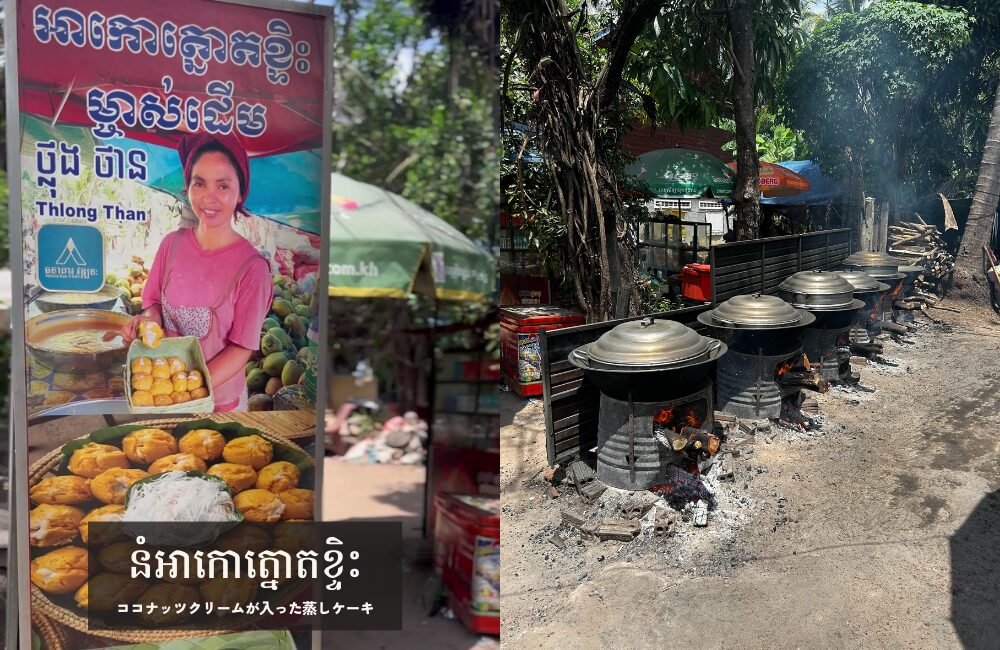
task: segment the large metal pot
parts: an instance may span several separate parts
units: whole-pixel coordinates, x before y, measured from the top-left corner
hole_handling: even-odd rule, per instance
[[[863,271],[854,270],[848,271],[837,271],[836,273],[843,278],[853,286],[855,295],[873,293],[878,293],[886,291],[890,288],[888,284],[883,283],[879,281]]]
[[[82,309],[105,310],[111,310],[115,305],[118,299],[123,296],[121,290],[116,287],[106,285],[98,291],[90,293],[74,292],[53,292],[43,291],[33,300],[42,312],[52,312],[64,310],[78,310]]]
[[[98,372],[123,366],[128,349],[120,340],[107,345],[95,345],[89,349],[75,349],[71,346],[59,345],[54,337],[69,332],[76,332],[83,336],[83,342],[89,344],[91,340],[89,333],[93,332],[94,344],[99,341],[104,332],[111,330],[119,330],[130,320],[129,316],[110,311],[86,310],[64,310],[36,315],[25,323],[25,337],[29,353],[37,362],[58,372],[81,373]]]
[[[805,310],[797,309],[777,296],[758,294],[736,295],[715,308],[699,314],[698,321],[709,327],[713,336],[721,340],[734,351],[768,356],[790,354],[801,347],[804,328],[816,321],[816,316]]]
[[[817,270],[794,273],[778,286],[778,296],[795,307],[815,311],[835,311],[857,309],[864,305],[862,301],[854,299],[854,286],[838,274]]]
[[[727,352],[727,346],[718,340],[702,336],[692,329],[674,321],[647,318],[620,324],[593,342],[574,349],[568,357],[570,364],[585,371],[602,392],[616,398],[624,398],[630,395],[636,401],[654,401],[678,387],[690,386],[707,378],[715,361]]]
[[[902,278],[899,274],[900,260],[891,256],[884,252],[857,252],[846,258],[842,264],[845,270],[861,270],[877,280],[897,280]]]

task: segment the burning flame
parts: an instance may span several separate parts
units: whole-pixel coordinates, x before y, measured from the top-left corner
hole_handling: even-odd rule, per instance
[[[791,359],[783,362],[778,366],[775,372],[775,377],[778,377],[787,373],[795,367],[797,359]]]
[[[898,297],[901,293],[903,288],[903,283],[899,282],[895,288],[889,293],[889,298],[894,299]]]
[[[681,416],[677,407],[669,407],[658,412],[653,418],[655,424],[672,430],[679,433],[686,427],[698,428],[704,419],[698,417],[693,409],[688,409],[685,415]]]
[[[808,357],[808,356],[803,353],[802,356],[803,364],[804,368],[808,371],[812,370],[810,361]]]
[[[661,410],[653,419],[656,424],[663,426],[665,426],[669,423],[673,416],[673,412],[674,408],[672,407],[665,409]]]

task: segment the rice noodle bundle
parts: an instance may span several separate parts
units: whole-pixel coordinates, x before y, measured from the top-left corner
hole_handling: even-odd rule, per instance
[[[157,475],[152,479],[135,484],[129,492],[123,520],[126,524],[130,522],[215,522],[226,525],[209,526],[197,529],[205,533],[192,540],[190,527],[177,531],[176,539],[164,539],[175,536],[165,533],[153,543],[189,546],[210,541],[234,522],[242,521],[242,517],[235,509],[232,497],[224,482],[216,479],[199,476],[190,476],[180,471],[171,471]],[[127,524],[124,532],[131,533]]]

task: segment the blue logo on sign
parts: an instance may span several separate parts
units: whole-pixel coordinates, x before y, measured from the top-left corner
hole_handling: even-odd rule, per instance
[[[46,224],[39,229],[37,239],[39,283],[45,290],[91,292],[101,290],[105,281],[104,256],[104,240],[101,231],[94,227],[86,226],[55,224]]]

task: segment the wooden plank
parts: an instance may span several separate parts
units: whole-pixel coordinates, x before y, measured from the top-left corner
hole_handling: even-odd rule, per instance
[[[548,466],[553,466],[557,463],[556,458],[557,454],[552,433],[553,429],[552,411],[550,407],[552,396],[552,388],[550,380],[549,345],[550,333],[543,329],[538,333],[539,351],[541,359],[541,374],[543,382],[543,414],[544,418],[546,451]]]
[[[597,407],[599,395],[595,388],[593,395],[589,395],[585,393],[578,397],[566,398],[552,401],[551,407],[553,422],[566,418],[575,413]]]
[[[726,276],[739,274],[759,269],[761,265],[759,257],[757,260],[746,262],[731,264],[724,264],[718,267],[717,278]]]
[[[583,377],[583,371],[574,367],[570,367],[572,368],[558,372],[552,371],[550,380],[553,386],[558,386]],[[557,388],[555,392],[559,392]]]
[[[549,372],[553,374],[559,373],[567,370],[575,368],[567,359],[559,361],[553,361],[549,366]]]
[[[875,211],[874,198],[870,197],[865,197],[864,204],[864,210],[860,226],[860,242],[861,250],[866,251],[872,251]]]
[[[584,384],[585,379],[582,377],[579,379],[562,384],[558,386],[553,386],[551,395],[554,400],[571,394],[575,395]]]
[[[572,425],[563,429],[555,429],[553,436],[557,445],[562,442],[571,438],[578,438],[582,428],[583,430],[590,424],[592,424],[596,431],[597,423],[596,418],[592,423],[584,422],[586,423]]]
[[[799,256],[797,250],[790,253],[765,257],[764,265],[765,271],[770,267],[777,265],[783,265],[788,264],[795,265]]]
[[[574,457],[578,455],[577,453],[581,448],[580,438],[578,436],[560,442],[555,445],[556,461],[561,463],[561,460],[566,457]],[[573,454],[566,454],[571,451]]]
[[[597,420],[599,411],[596,405],[589,409],[577,411],[561,419],[554,420],[552,428],[556,431],[564,430],[568,427],[589,420]]]
[[[748,244],[738,243],[734,245],[730,244],[733,248],[724,249],[719,247],[715,247],[716,253],[716,263],[720,266],[727,266],[752,260],[759,259],[761,246],[758,242],[754,242]]]

